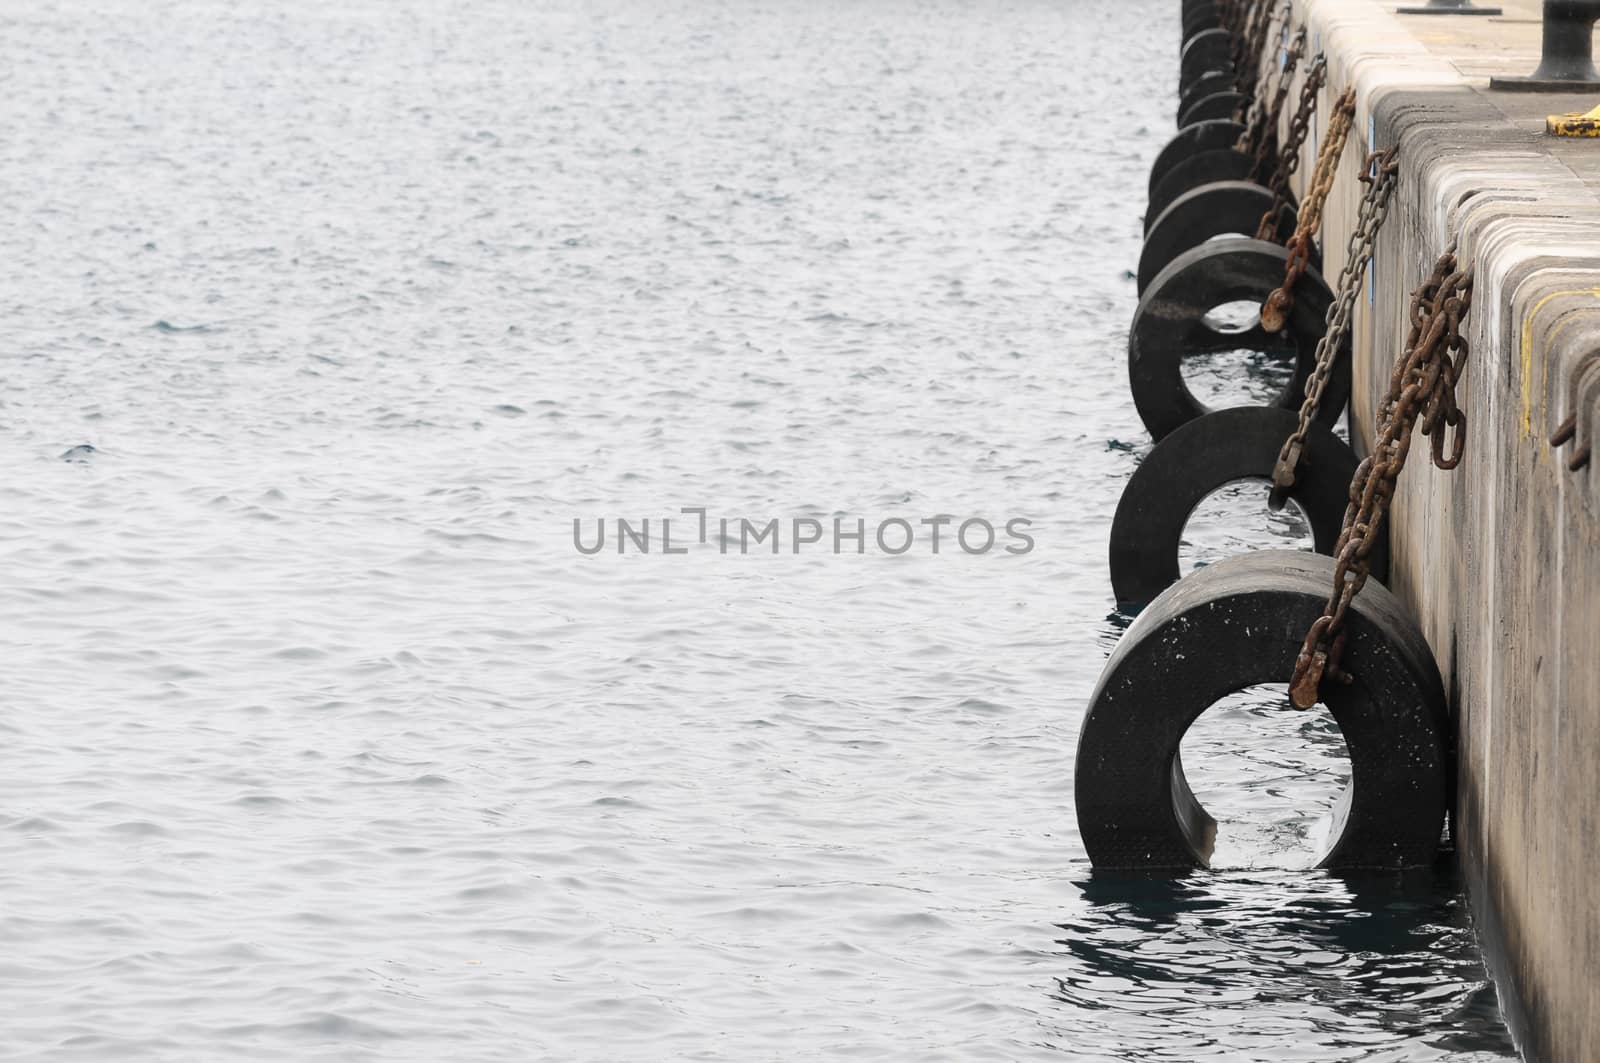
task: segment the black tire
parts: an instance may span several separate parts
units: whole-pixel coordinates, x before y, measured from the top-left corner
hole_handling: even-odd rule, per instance
[[[1276,206],[1273,195],[1261,186],[1245,181],[1227,181],[1203,185],[1191,190],[1173,202],[1147,230],[1136,271],[1137,291],[1142,295],[1156,276],[1178,256],[1219,236],[1232,235],[1255,237],[1261,219]],[[1290,207],[1278,208],[1272,242],[1286,244],[1295,230],[1298,216]],[[1319,257],[1313,248],[1313,266],[1320,268]]]
[[[1129,382],[1138,413],[1156,442],[1187,422],[1212,411],[1191,393],[1182,375],[1184,358],[1220,351],[1246,349],[1294,360],[1293,378],[1268,404],[1298,410],[1333,296],[1318,272],[1308,271],[1297,286],[1295,304],[1283,333],[1269,334],[1258,325],[1246,331],[1224,335],[1209,329],[1204,318],[1216,307],[1235,301],[1261,302],[1281,283],[1287,256],[1285,249],[1275,244],[1243,238],[1226,238],[1206,243],[1179,256],[1154,278],[1138,304],[1129,335]],[[1348,337],[1339,351],[1316,420],[1330,427],[1343,411],[1350,394],[1350,351]]]
[[[1276,407],[1236,407],[1196,418],[1165,437],[1142,461],[1124,487],[1111,527],[1109,557],[1111,581],[1119,609],[1130,612],[1140,610],[1180,578],[1179,550],[1188,517],[1210,492],[1238,480],[1261,480],[1264,497],[1282,444],[1297,427],[1298,412]],[[1349,446],[1323,425],[1312,424],[1289,497],[1302,508],[1311,526],[1316,553],[1331,555],[1338,540],[1358,459]],[[1370,556],[1372,577],[1385,582],[1388,574],[1387,526]]]
[[[1219,92],[1235,91],[1239,88],[1237,78],[1231,73],[1212,73],[1204,76],[1192,84],[1181,90],[1177,112],[1181,113],[1200,99]]]
[[[1189,38],[1184,44],[1180,58],[1180,71],[1179,86],[1180,94],[1206,74],[1219,73],[1234,75],[1233,57],[1234,37],[1224,29],[1217,28],[1202,31]]]
[[[1247,97],[1236,91],[1229,90],[1213,93],[1196,101],[1186,110],[1180,112],[1177,121],[1178,128],[1183,128],[1201,121],[1218,120],[1222,119],[1233,120],[1248,103]]]
[[[1150,191],[1145,216],[1146,231],[1163,212],[1183,194],[1203,185],[1223,181],[1243,181],[1249,179],[1253,168],[1254,159],[1230,148],[1203,151],[1178,161]]]
[[[1229,120],[1214,120],[1198,123],[1178,131],[1160,151],[1152,165],[1148,190],[1152,191],[1171,169],[1184,159],[1206,151],[1232,149],[1244,130],[1243,125]]]
[[[1090,701],[1077,744],[1074,794],[1083,844],[1096,870],[1184,871],[1208,866],[1216,824],[1192,796],[1178,754],[1181,737],[1206,709],[1229,694],[1257,684],[1287,682],[1306,630],[1322,611],[1333,582],[1333,559],[1298,551],[1262,551],[1227,559],[1173,585],[1130,626],[1111,655]],[[1452,793],[1450,721],[1438,670],[1426,642],[1394,595],[1369,581],[1348,612],[1343,664],[1353,677],[1352,685],[1324,682],[1322,695],[1346,742],[1353,772],[1329,846],[1317,866],[1337,870],[1394,870],[1432,866]]]
[[[1185,45],[1193,37],[1204,30],[1223,28],[1219,12],[1213,3],[1201,3],[1185,6],[1181,18],[1182,40]]]

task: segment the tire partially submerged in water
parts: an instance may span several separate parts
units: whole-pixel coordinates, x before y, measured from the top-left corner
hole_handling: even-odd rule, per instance
[[[1262,551],[1228,559],[1174,584],[1130,625],[1107,663],[1085,714],[1076,756],[1075,795],[1080,834],[1095,869],[1184,871],[1209,865],[1217,825],[1193,797],[1178,754],[1182,737],[1197,718],[1220,699],[1256,684],[1286,683],[1307,629],[1322,611],[1333,582],[1333,559],[1297,551]],[[1354,677],[1350,686],[1325,681],[1323,697],[1350,751],[1351,779],[1336,808],[1330,845],[1316,866],[1338,870],[1399,870],[1433,865],[1452,793],[1450,721],[1438,670],[1426,642],[1397,599],[1380,585],[1370,581],[1356,598],[1347,619],[1343,665]]]
[[[1268,333],[1259,325],[1236,332],[1217,332],[1206,323],[1215,308],[1234,302],[1260,303],[1282,282],[1288,252],[1276,244],[1240,237],[1214,240],[1180,255],[1154,278],[1137,306],[1129,335],[1129,382],[1138,414],[1157,442],[1188,421],[1213,411],[1191,393],[1182,375],[1182,362],[1188,358],[1237,349],[1276,355],[1293,361],[1293,377],[1267,404],[1296,410],[1300,406],[1333,295],[1319,274],[1309,270],[1298,283],[1293,310],[1283,333]],[[1337,355],[1316,420],[1330,427],[1344,410],[1350,391],[1350,359],[1348,336]]]
[[[1188,518],[1209,493],[1229,483],[1247,480],[1261,481],[1264,496],[1282,445],[1298,425],[1298,412],[1276,407],[1240,407],[1214,412],[1185,423],[1155,446],[1126,482],[1111,525],[1109,560],[1112,585],[1120,610],[1140,610],[1180,578],[1179,549]],[[1350,486],[1359,461],[1349,446],[1323,425],[1312,423],[1289,498],[1299,505],[1310,523],[1316,552],[1331,555],[1341,532]],[[1387,530],[1383,530],[1370,557],[1372,576],[1381,581],[1388,579]]]

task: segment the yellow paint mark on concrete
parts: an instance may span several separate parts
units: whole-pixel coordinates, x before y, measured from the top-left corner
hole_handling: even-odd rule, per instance
[[[1549,303],[1557,298],[1588,295],[1600,300],[1600,287],[1551,292],[1539,299],[1524,318],[1521,341],[1521,374],[1522,432],[1524,439],[1532,434],[1532,407],[1533,323],[1540,311]]]
[[[1579,138],[1600,138],[1600,106],[1586,113],[1572,113],[1548,116],[1546,130],[1548,135]]]

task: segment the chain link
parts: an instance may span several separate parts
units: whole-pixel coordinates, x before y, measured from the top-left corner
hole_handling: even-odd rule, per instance
[[[1216,5],[1220,25],[1227,30],[1236,38],[1242,30],[1247,14],[1247,4],[1240,0],[1220,0]]]
[[[1351,86],[1340,96],[1329,119],[1329,127],[1320,149],[1309,186],[1298,213],[1299,220],[1296,236],[1314,236],[1320,229],[1323,210],[1337,175],[1337,168],[1353,124],[1356,101],[1355,89]],[[1262,219],[1256,236],[1260,239],[1268,239],[1276,220],[1274,212],[1269,210]]]
[[[1265,0],[1255,4],[1250,11],[1251,20],[1236,38],[1232,57],[1235,64],[1237,86],[1241,92],[1254,92],[1262,59],[1274,26],[1278,25],[1280,17],[1287,17],[1287,6],[1280,10],[1277,0]]]
[[[1254,159],[1270,150],[1271,139],[1278,126],[1294,75],[1303,57],[1307,41],[1307,31],[1303,28],[1296,33],[1285,52],[1284,63],[1271,97],[1270,105],[1264,103],[1267,93],[1261,92],[1254,95],[1243,121],[1245,128],[1235,146],[1235,150]],[[1263,78],[1262,88],[1265,90],[1267,78]]]
[[[1457,404],[1455,388],[1470,351],[1460,329],[1472,302],[1473,271],[1460,268],[1453,248],[1440,257],[1430,277],[1413,293],[1409,310],[1410,330],[1378,418],[1379,431],[1372,453],[1358,465],[1335,554],[1336,563],[1332,593],[1322,615],[1311,625],[1298,655],[1290,683],[1290,699],[1301,710],[1316,705],[1323,676],[1348,684],[1353,678],[1340,667],[1346,636],[1344,625],[1350,606],[1370,575],[1370,558],[1408,455],[1414,427],[1420,419],[1420,432],[1431,437],[1433,464],[1444,471],[1458,466],[1464,449],[1466,417]],[[1446,454],[1446,438],[1454,429],[1454,444]]]
[[[1359,210],[1357,223],[1350,237],[1335,296],[1325,318],[1325,331],[1316,348],[1314,369],[1307,379],[1297,428],[1284,443],[1274,468],[1271,506],[1280,509],[1286,494],[1295,484],[1296,473],[1309,431],[1319,409],[1335,362],[1350,329],[1362,282],[1375,251],[1376,239],[1387,218],[1392,197],[1398,178],[1397,147],[1369,154],[1360,180],[1367,185]]]
[[[1275,160],[1270,157],[1270,137],[1257,145],[1250,180],[1268,187],[1279,201],[1286,202],[1290,179],[1300,166],[1300,150],[1309,132],[1309,126],[1317,105],[1317,97],[1326,80],[1327,62],[1325,54],[1318,53],[1308,69],[1296,112],[1291,120],[1289,131]]]
[[[1294,302],[1294,291],[1300,279],[1310,267],[1313,241],[1321,229],[1323,212],[1338,171],[1338,166],[1353,124],[1356,96],[1352,86],[1344,92],[1336,103],[1306,194],[1300,205],[1296,230],[1286,244],[1289,253],[1283,282],[1263,303],[1260,316],[1263,328],[1270,332],[1279,332],[1285,327]],[[1286,196],[1279,195],[1261,219],[1256,236],[1260,241],[1273,239],[1281,212],[1286,204]]]
[[[1254,36],[1256,26],[1261,17],[1265,5],[1263,0],[1253,0],[1241,6],[1235,24],[1228,27],[1232,36],[1230,58],[1234,62],[1237,74],[1242,80],[1249,48]]]

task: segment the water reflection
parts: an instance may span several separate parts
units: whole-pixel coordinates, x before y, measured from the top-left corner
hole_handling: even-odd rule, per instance
[[[1180,363],[1184,384],[1195,399],[1210,409],[1222,409],[1242,405],[1263,405],[1277,403],[1293,385],[1298,352],[1294,343],[1281,336],[1267,333],[1256,324],[1236,331],[1225,327],[1198,327],[1188,344],[1190,352]]]
[[[1127,619],[1109,608],[1104,545],[1117,494],[1147,441],[1128,396],[1125,351],[1143,179],[1171,128],[1176,4],[983,4],[942,0],[765,4],[704,0],[252,5],[156,2],[0,6],[8,107],[0,108],[0,197],[20,217],[0,266],[8,329],[0,531],[15,603],[0,621],[8,771],[0,774],[0,887],[7,1059],[843,1059],[1194,1058],[1195,1031],[1313,1058],[1371,1034],[1359,991],[1316,1012],[1327,1028],[1299,1043],[1266,1037],[1310,985],[1308,925],[1341,917],[1319,879],[1207,876],[1146,899],[1072,890],[1071,744],[1088,690]],[[1017,514],[1049,530],[1027,558],[725,555],[584,557],[571,548],[571,518],[652,514],[679,504],[731,516]],[[1482,977],[1455,906],[1444,945],[1459,960],[1409,987],[1444,1036],[1473,1038]],[[1266,778],[1241,766],[1227,782],[1247,795]],[[1242,946],[1264,975],[1222,967]],[[1257,345],[1249,320],[1218,349]],[[87,442],[93,461],[58,460]]]
[[[1195,873],[1180,877],[1095,874],[1075,884],[1084,907],[1058,926],[1057,1022],[1080,1031],[1094,1028],[1096,1013],[1115,1012],[1116,1039],[1095,1047],[1108,1059],[1146,1060],[1421,1059],[1452,1052],[1457,1059],[1514,1059],[1516,1054],[1476,951],[1456,869],[1448,861],[1434,873],[1344,876],[1321,872]]]
[[[1097,633],[1097,644],[1108,655],[1136,618],[1140,610],[1117,608],[1108,613]]]
[[[1288,498],[1282,508],[1275,511],[1269,506],[1270,482],[1263,480],[1239,480],[1226,484],[1207,495],[1189,515],[1179,547],[1179,570],[1184,573],[1254,549],[1287,549],[1314,550],[1315,541],[1309,517],[1296,499]]]

